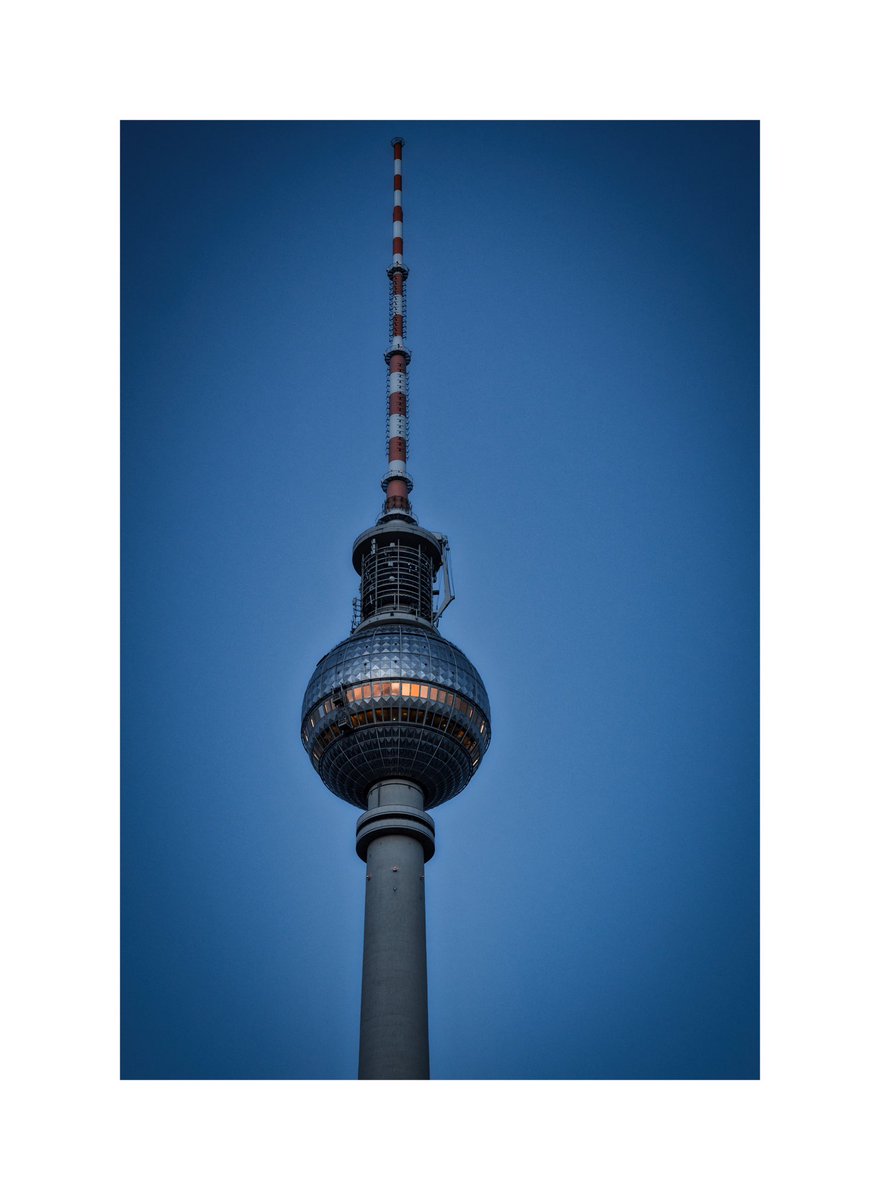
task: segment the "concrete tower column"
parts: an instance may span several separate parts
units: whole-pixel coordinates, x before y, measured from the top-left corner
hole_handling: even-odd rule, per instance
[[[359,1079],[429,1079],[429,1065],[424,865],[434,851],[434,824],[424,811],[423,791],[410,781],[395,779],[375,784],[368,793],[368,808],[357,824],[357,853],[367,863],[359,1068]]]

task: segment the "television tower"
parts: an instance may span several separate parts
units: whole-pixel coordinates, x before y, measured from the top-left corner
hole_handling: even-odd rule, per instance
[[[385,499],[376,523],[356,538],[351,559],[360,579],[360,594],[355,600],[351,634],[319,661],[306,688],[302,710],[302,742],[316,770],[329,790],[363,811],[356,824],[356,852],[367,866],[359,1066],[359,1079],[429,1079],[424,867],[435,851],[435,825],[428,811],[462,791],[477,770],[490,742],[490,705],[482,678],[464,653],[438,633],[439,618],[454,598],[447,537],[420,526],[409,502],[413,484],[407,468],[409,433],[408,350],[405,343],[407,269],[403,261],[402,138],[395,138],[392,259],[387,271],[390,283],[390,343],[384,355],[387,366],[387,469],[381,481]],[[442,574],[443,596],[434,585]]]

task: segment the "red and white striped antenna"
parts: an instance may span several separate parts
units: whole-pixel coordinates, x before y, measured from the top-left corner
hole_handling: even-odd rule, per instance
[[[382,520],[393,517],[414,520],[409,498],[414,483],[407,471],[407,458],[409,439],[408,380],[407,370],[411,355],[405,344],[406,328],[406,283],[408,272],[403,260],[402,155],[404,139],[397,137],[392,139],[394,163],[392,234],[392,260],[387,272],[390,283],[390,344],[385,354],[387,369],[387,399],[386,408],[387,470],[381,484],[386,494]]]

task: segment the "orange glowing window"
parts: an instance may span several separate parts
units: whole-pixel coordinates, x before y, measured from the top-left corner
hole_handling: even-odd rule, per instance
[[[434,688],[430,688],[430,699],[435,702],[438,698],[438,689]]]
[[[389,686],[391,695],[399,696],[401,693],[401,685],[399,681],[392,681]]]
[[[360,701],[363,697],[363,687],[356,687],[351,690],[351,699],[355,701]]]
[[[411,685],[404,681],[401,685],[401,694],[407,697],[411,696]]]
[[[429,695],[429,688],[425,685],[420,685],[420,698],[427,699]]]

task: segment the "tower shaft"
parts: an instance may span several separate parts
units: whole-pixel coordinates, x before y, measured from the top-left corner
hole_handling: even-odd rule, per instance
[[[359,1065],[359,1079],[429,1079],[429,1060],[424,865],[433,850],[433,822],[424,813],[422,792],[416,786],[400,779],[377,784],[369,793],[367,814],[358,823],[358,851],[367,863]]]

